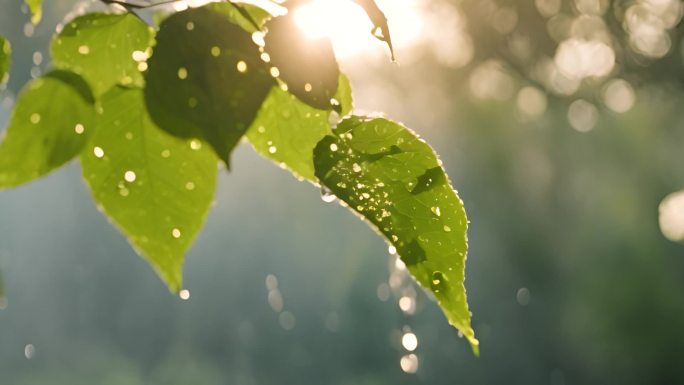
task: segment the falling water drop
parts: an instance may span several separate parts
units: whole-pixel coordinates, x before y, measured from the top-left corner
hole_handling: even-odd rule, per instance
[[[321,187],[321,199],[326,203],[330,203],[334,202],[337,198],[332,192],[332,191],[325,187]]]

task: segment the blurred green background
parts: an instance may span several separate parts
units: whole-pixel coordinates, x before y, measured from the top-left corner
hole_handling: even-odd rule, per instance
[[[76,163],[35,183],[0,194],[0,279],[5,300],[0,303],[0,384],[212,385],[291,384],[684,384],[684,246],[665,239],[659,227],[659,205],[665,196],[684,187],[684,93],[681,38],[682,2],[675,0],[626,1],[394,0],[387,16],[406,12],[421,18],[419,31],[402,43],[402,25],[396,25],[399,65],[389,63],[383,46],[341,58],[342,66],[351,77],[358,111],[382,111],[419,132],[436,149],[466,205],[471,221],[466,287],[482,354],[478,359],[424,293],[397,270],[384,242],[343,207],[321,201],[320,192],[261,159],[246,144],[237,149],[232,173],[222,172],[215,206],[185,265],[185,284],[191,295],[186,302],[170,294],[154,273],[95,208]],[[69,0],[47,1],[45,21],[34,30],[18,0],[1,1],[0,32],[13,42],[15,54],[10,85],[1,94],[0,122],[6,123],[13,97],[28,79],[49,67],[48,41],[56,26],[69,13],[94,6]],[[402,345],[402,334],[416,334],[419,345],[403,370],[400,362],[411,354]],[[403,310],[398,305],[402,296],[409,299]]]

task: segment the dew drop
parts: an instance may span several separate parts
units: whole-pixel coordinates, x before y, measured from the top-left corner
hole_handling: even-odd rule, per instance
[[[187,182],[185,186],[186,189],[190,191],[194,190],[195,188],[195,184],[192,182]]]
[[[271,146],[268,148],[268,152],[271,154],[275,154],[277,151],[277,147],[273,146]]]
[[[135,181],[137,177],[136,173],[132,171],[126,171],[124,174],[124,180],[127,182],[131,183]]]
[[[338,198],[332,193],[333,192],[325,187],[322,187],[321,190],[321,197],[322,201],[326,203],[331,203],[333,202]]]
[[[221,55],[221,51],[220,47],[216,46],[213,46],[211,49],[211,55],[215,57],[217,57]]]
[[[270,73],[272,77],[278,77],[280,74],[280,72],[278,68],[276,67],[271,67],[270,69]]]
[[[79,54],[84,55],[88,55],[90,52],[90,50],[89,46],[85,45],[80,45],[78,49]]]
[[[192,21],[190,21],[186,23],[186,30],[190,31],[194,30],[195,25],[194,24]]]
[[[170,150],[166,149],[162,151],[160,155],[164,158],[169,158],[171,154]]]
[[[178,228],[174,228],[171,233],[173,238],[177,239],[181,237],[181,232]]]
[[[132,59],[137,62],[141,62],[147,60],[147,54],[143,51],[142,51],[137,50],[132,52]]]
[[[334,143],[333,142],[330,146],[330,150],[334,152],[338,150],[338,146]]]
[[[312,90],[312,85],[310,83],[306,83],[304,86],[305,93],[306,92],[311,92]]]
[[[358,163],[353,163],[352,168],[353,171],[356,172],[361,172],[362,168],[361,167]]]
[[[196,139],[194,139],[190,141],[190,148],[193,150],[197,150],[201,149],[202,145],[200,141]]]
[[[97,146],[93,148],[93,153],[95,157],[99,158],[103,158],[105,154],[103,149]]]
[[[444,231],[447,232],[451,232],[451,228],[449,226],[445,225],[443,228]]]
[[[38,124],[41,120],[41,115],[37,113],[33,113],[30,117],[30,122],[33,124]]]

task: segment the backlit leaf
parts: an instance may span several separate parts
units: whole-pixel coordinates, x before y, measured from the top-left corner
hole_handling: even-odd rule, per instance
[[[3,141],[0,145],[0,189],[16,186],[33,180],[48,173],[69,161],[81,151],[93,129],[95,111],[93,98],[87,85],[79,76],[69,72],[55,71],[41,78],[29,82],[20,95],[15,106]]]
[[[388,240],[396,249],[410,272],[420,284],[434,294],[450,323],[463,333],[477,354],[478,344],[471,326],[464,284],[468,222],[462,202],[452,187],[433,150],[412,131],[394,122],[381,118],[352,117],[342,121],[332,135],[326,137],[316,146],[314,159],[316,175],[322,183]]]
[[[332,133],[329,122],[330,112],[313,108],[279,87],[274,87],[262,105],[256,118],[245,135],[255,149],[263,156],[286,168],[296,176],[317,183],[314,173],[313,160],[313,150],[318,142],[325,136]],[[335,99],[340,102],[343,113],[348,113],[352,109],[351,90],[347,77],[341,74],[339,83],[345,86],[339,88]]]
[[[318,109],[332,109],[331,100],[337,92],[338,85],[339,69],[330,40],[326,38],[313,39],[309,37],[297,26],[293,14],[274,18],[266,24],[265,49],[270,56],[271,64],[276,68],[279,78],[287,84],[289,91],[306,103]]]
[[[160,127],[176,136],[185,137],[201,137],[211,145],[222,160],[228,165],[231,151],[250,125],[271,88],[275,84],[250,34],[232,22],[226,14],[217,12],[208,7],[190,9],[172,15],[162,23],[146,77],[147,83],[145,90],[146,103],[153,119]]]
[[[102,113],[99,117],[98,126],[87,149],[81,156],[84,176],[100,208],[127,237],[132,246],[152,265],[173,292],[178,292],[182,286],[182,267],[185,254],[202,226],[213,198],[216,184],[217,159],[210,149],[202,146],[198,140],[185,140],[174,137],[158,128],[150,119],[145,109],[142,90],[116,87],[104,95],[102,102]]]
[[[131,85],[142,87],[143,83],[143,76],[140,70],[145,68],[145,63],[153,38],[153,30],[132,13],[116,14],[91,13],[77,18],[65,25],[63,31],[52,40],[51,51],[55,67],[69,70],[79,74],[89,83],[95,95],[99,96],[116,84]]]
[[[11,46],[9,42],[4,37],[0,35],[0,87],[7,82],[9,78],[9,71],[11,63]]]

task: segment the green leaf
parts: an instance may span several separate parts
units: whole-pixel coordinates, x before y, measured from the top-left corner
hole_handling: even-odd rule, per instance
[[[39,23],[41,21],[42,17],[42,0],[25,0],[25,2],[29,8],[30,11],[32,15],[31,16],[31,21],[34,25]]]
[[[224,14],[231,20],[245,30],[251,33],[260,31],[264,25],[272,16],[270,13],[262,8],[255,5],[244,3],[220,2],[218,3],[209,3],[206,7],[216,12]]]
[[[288,169],[298,178],[303,178],[315,182],[313,162],[313,149],[320,140],[331,132],[328,120],[329,113],[314,108],[302,102],[293,95],[278,87],[274,87],[264,102],[253,124],[245,135],[257,152]]]
[[[91,86],[95,95],[100,96],[116,84],[131,85],[142,87],[144,83],[143,75],[140,70],[146,68],[144,62],[148,56],[153,39],[153,30],[132,13],[118,14],[91,13],[77,18],[65,25],[61,33],[54,38],[51,45],[52,58],[56,67],[80,74]]]
[[[184,140],[171,136],[160,129],[151,121],[145,109],[142,90],[116,87],[102,97],[102,112],[88,149],[81,154],[83,174],[100,208],[127,237],[131,244],[155,269],[172,291],[177,292],[182,288],[182,267],[185,254],[203,224],[212,201],[216,185],[217,160],[212,151],[196,140]]]
[[[2,36],[0,34],[0,86],[4,85],[8,81],[9,77],[9,71],[11,63],[11,46],[8,40],[7,40]]]
[[[316,146],[314,159],[316,175],[321,182],[388,240],[395,247],[410,272],[420,284],[434,294],[450,323],[463,333],[477,354],[478,344],[471,326],[464,284],[464,276],[467,247],[467,218],[462,202],[452,187],[433,150],[413,132],[398,124],[383,118],[352,117],[341,122],[333,135],[327,136]]]
[[[267,32],[265,39],[265,50],[269,54],[271,63],[278,71],[280,79],[287,84],[289,91],[306,103],[318,109],[328,110],[332,108],[331,101],[337,91],[338,85],[339,69],[330,40],[326,38],[314,39],[307,36],[296,24],[294,15],[291,13],[285,16],[274,18],[266,24]]]
[[[252,122],[274,82],[260,56],[259,50],[252,40],[251,34],[234,24],[226,14],[217,12],[207,7],[186,10],[170,16],[161,25],[153,55],[149,61],[145,94],[148,109],[153,119],[161,128],[179,137],[201,137],[211,145],[222,160],[228,165],[231,152]]]
[[[56,71],[28,83],[18,99],[13,111],[4,141],[0,145],[0,189],[16,186],[28,182],[46,174],[68,162],[82,150],[93,128],[95,117],[94,100],[86,83],[78,76],[72,73],[61,71]]]
[[[255,150],[265,157],[287,169],[299,179],[306,179],[314,183],[319,183],[314,175],[313,150],[318,142],[325,136],[332,133],[329,122],[331,112],[318,110],[306,104],[288,92],[279,87],[274,87],[262,105],[252,125],[245,135]],[[341,103],[341,109],[344,114],[348,113],[352,110],[351,89],[348,79],[344,74],[340,74],[338,93],[334,98]]]

